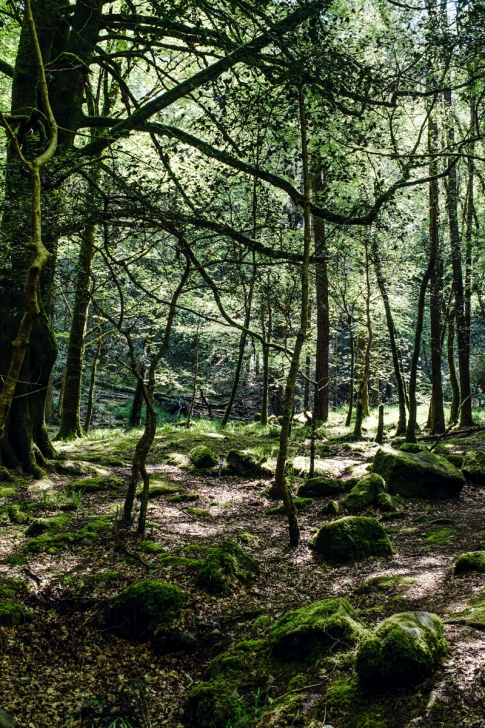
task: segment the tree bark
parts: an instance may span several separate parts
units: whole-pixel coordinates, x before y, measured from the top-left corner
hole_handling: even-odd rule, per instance
[[[348,324],[350,343],[350,369],[349,392],[348,410],[345,424],[347,428],[351,426],[354,401],[354,390],[355,368],[355,340],[353,330],[353,322],[351,314],[348,314]]]
[[[143,401],[143,389],[139,381],[137,381],[129,420],[129,427],[134,428],[140,426],[141,422],[141,417]],[[140,371],[143,379],[145,375],[145,370],[143,365],[140,365]]]
[[[322,218],[314,216],[313,221],[314,243],[315,257],[319,258],[315,266],[316,284],[316,302],[317,312],[316,351],[314,403],[314,417],[321,422],[327,422],[329,411],[329,361],[330,327],[328,283],[328,252],[326,243],[325,222]],[[316,204],[320,204],[323,191],[322,170],[318,167],[312,177],[313,195]]]
[[[91,427],[94,404],[94,396],[97,366],[102,344],[102,337],[100,337],[98,341],[94,355],[91,369],[90,384],[88,394],[87,408],[85,420],[84,430],[87,435]]]
[[[368,415],[368,384],[370,365],[370,357],[373,339],[373,333],[370,312],[370,301],[371,295],[369,269],[368,244],[366,239],[365,249],[366,255],[365,267],[366,275],[366,315],[367,343],[364,350],[363,362],[359,364],[359,386],[356,407],[356,418],[353,435],[357,439],[361,439],[362,435],[362,425],[364,417]],[[359,344],[360,351],[362,352],[362,346]]]
[[[456,373],[454,354],[454,336],[455,332],[454,321],[454,312],[452,312],[449,319],[448,324],[447,349],[447,357],[451,391],[452,389],[452,396],[449,419],[450,424],[456,424],[459,414],[460,393],[458,379]]]

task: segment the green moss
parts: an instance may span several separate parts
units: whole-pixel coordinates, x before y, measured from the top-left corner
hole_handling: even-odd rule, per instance
[[[459,470],[452,465],[446,458],[429,452],[411,453],[394,450],[388,447],[379,449],[374,459],[373,466],[373,472],[383,477],[391,494],[399,494],[405,497],[432,499],[445,499],[458,497],[465,482],[465,479]]]
[[[198,518],[203,518],[203,519],[212,517],[210,512],[208,510],[191,507],[189,507],[185,509],[186,512]]]
[[[213,467],[218,463],[219,459],[212,449],[204,445],[200,445],[193,448],[190,452],[190,458],[195,467],[200,468],[209,468]]]
[[[92,492],[96,492],[108,490],[116,488],[123,484],[123,482],[121,478],[112,475],[108,476],[100,475],[101,476],[89,477],[74,481],[69,484],[69,488],[72,490],[82,490],[87,493]]]
[[[447,644],[442,624],[438,616],[425,612],[406,612],[393,615],[379,624],[372,636],[360,645],[356,662],[356,671],[361,682],[365,685],[373,687],[380,687],[384,685],[394,685],[401,686],[419,682],[431,674],[447,650]]]
[[[26,622],[32,621],[33,617],[32,612],[23,605],[23,604],[6,600],[0,600],[0,626],[11,627]]]
[[[205,545],[191,544],[183,547],[182,551],[190,555],[193,554],[197,556],[204,554],[209,554],[215,552],[218,548]]]
[[[27,562],[26,558],[20,555],[16,554],[15,554],[8,557],[7,556],[6,563],[7,563],[11,565],[22,565],[27,563]]]
[[[166,457],[166,461],[170,464],[183,469],[187,469],[190,465],[190,460],[186,455],[178,453],[169,453]]]
[[[485,452],[480,450],[474,450],[467,453],[464,458],[462,466],[462,471],[467,481],[475,485],[485,485]]]
[[[213,594],[228,595],[235,583],[252,583],[259,574],[259,567],[256,561],[249,555],[244,552],[242,548],[235,543],[227,541],[214,551],[206,560],[198,576],[198,585]]]
[[[256,540],[258,540],[258,537],[248,532],[240,532],[237,537],[240,540],[244,543],[250,543]]]
[[[320,511],[320,514],[325,515],[337,516],[340,511],[339,503],[334,500],[329,500],[322,508]]]
[[[403,442],[399,447],[399,451],[403,452],[412,453],[417,453],[427,451],[427,447],[423,445],[417,443],[413,443]]]
[[[0,487],[0,498],[9,498],[11,497],[15,494],[16,490],[14,487]]]
[[[444,545],[448,543],[455,535],[455,531],[447,528],[443,528],[432,532],[426,537],[426,541],[431,544],[440,545]]]
[[[416,578],[403,575],[383,575],[381,576],[376,576],[364,581],[357,590],[357,593],[362,594],[369,594],[386,592],[391,591],[412,585],[418,580]]]
[[[180,502],[191,502],[199,500],[200,497],[199,494],[193,493],[184,493],[171,496],[168,499],[169,502],[177,503]]]
[[[379,475],[373,473],[362,478],[354,485],[349,494],[345,499],[342,504],[346,509],[352,513],[356,513],[375,503],[380,495],[386,493],[387,488],[384,479]]]
[[[13,475],[9,472],[7,468],[0,466],[0,482],[11,482],[15,481]]]
[[[313,660],[332,651],[336,651],[348,648],[359,642],[367,634],[358,620],[357,614],[346,599],[326,599],[309,605],[300,609],[288,612],[275,623],[269,634],[269,641],[272,652],[279,659],[286,661],[298,661]]]
[[[165,551],[164,547],[157,543],[153,541],[149,540],[141,541],[138,547],[147,553],[162,553]]]
[[[38,536],[47,533],[54,533],[60,531],[68,525],[71,519],[70,515],[64,514],[46,518],[40,518],[34,519],[26,530],[24,535],[31,536]]]
[[[184,567],[192,569],[199,569],[204,565],[205,561],[201,559],[188,558],[175,555],[167,555],[162,557],[162,562],[164,566],[177,566]]]
[[[344,481],[328,477],[317,477],[309,479],[298,488],[298,496],[304,497],[321,498],[339,494],[345,492],[346,486]]]
[[[385,717],[386,707],[379,700],[373,701],[357,682],[355,676],[339,677],[331,683],[325,694],[325,705],[332,713],[337,711],[344,719],[344,725],[349,728],[388,728],[388,723]]]
[[[271,473],[268,467],[264,467],[265,458],[247,450],[230,450],[226,458],[228,463],[232,470],[243,477],[258,477],[271,475]]]
[[[460,555],[456,561],[454,567],[454,571],[455,575],[472,572],[470,571],[479,572],[485,572],[485,551],[477,551],[473,552],[470,552]]]
[[[462,469],[464,462],[464,457],[463,455],[455,454],[447,452],[444,456],[450,462],[458,469]]]
[[[82,456],[83,460],[89,462],[96,463],[105,466],[122,467],[126,466],[126,461],[119,457],[108,455],[101,453],[90,453],[83,450]]]
[[[108,623],[119,635],[127,638],[136,637],[142,638],[170,625],[179,614],[186,599],[186,595],[175,585],[162,583],[157,581],[147,580],[132,585],[121,592],[112,604],[108,614]]]
[[[293,504],[297,510],[301,510],[312,503],[313,503],[313,498],[293,498]],[[263,515],[272,515],[281,514],[285,513],[285,508],[283,503],[279,504],[279,505],[266,510]]]
[[[13,504],[8,507],[8,515],[11,522],[15,524],[22,524],[20,525],[26,524],[29,520],[29,514],[22,510],[22,508],[17,504]]]
[[[252,625],[253,629],[258,633],[262,633],[267,631],[272,621],[269,615],[262,614],[255,619]]]
[[[149,499],[157,498],[162,496],[175,494],[181,491],[183,491],[183,487],[175,484],[163,484],[161,485],[153,485],[149,487]],[[141,489],[137,494],[138,497],[141,497]]]
[[[72,532],[54,533],[47,533],[32,539],[24,545],[23,549],[26,554],[33,554],[42,552],[46,552],[54,554],[58,552],[59,548],[69,543],[72,543],[80,539],[77,533]]]
[[[387,556],[393,553],[392,546],[383,527],[376,519],[359,516],[349,516],[324,524],[310,541],[309,546],[313,549],[327,558],[339,562],[345,562],[363,559],[369,556]]]
[[[2,576],[0,579],[0,587],[1,593],[9,593],[10,596],[4,598],[10,598],[14,596],[24,598],[28,596],[30,589],[27,583],[22,579],[14,577]]]

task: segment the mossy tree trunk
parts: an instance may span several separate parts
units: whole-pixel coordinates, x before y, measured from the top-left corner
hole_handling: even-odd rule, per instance
[[[290,545],[295,546],[299,543],[300,535],[297,512],[288,487],[285,474],[289,439],[296,385],[301,353],[307,335],[309,288],[309,266],[311,239],[310,218],[310,184],[308,158],[305,102],[303,89],[300,85],[298,89],[302,154],[304,201],[304,231],[303,260],[301,266],[301,300],[300,325],[297,334],[286,382],[284,406],[281,427],[280,442],[275,475],[275,488],[284,505],[289,527],[289,535]]]
[[[454,311],[452,311],[448,321],[447,344],[447,358],[449,373],[451,392],[452,390],[452,397],[450,406],[449,423],[454,425],[458,421],[459,413],[460,394],[458,378],[457,378],[454,354],[454,338],[455,334],[454,315]]]

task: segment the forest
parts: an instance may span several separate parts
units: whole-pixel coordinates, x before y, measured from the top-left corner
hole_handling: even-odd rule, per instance
[[[485,728],[485,248],[485,2],[479,0],[0,0],[0,728]]]

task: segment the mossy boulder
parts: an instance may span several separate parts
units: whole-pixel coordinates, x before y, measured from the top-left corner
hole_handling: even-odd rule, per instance
[[[435,615],[427,612],[406,612],[393,615],[379,624],[370,638],[363,641],[359,648],[356,663],[356,671],[361,682],[368,687],[396,686],[398,687],[420,682],[432,673],[447,650],[447,644],[441,620]]]
[[[248,693],[253,696],[262,682],[268,678],[264,675],[266,644],[263,640],[248,640],[235,645],[212,660],[208,665],[204,673],[204,681],[194,686],[187,695],[195,726],[199,728],[227,728],[227,726],[249,726],[251,722],[240,723],[237,718],[248,713],[239,692]]]
[[[200,495],[195,493],[179,493],[181,494],[176,494],[168,497],[168,501],[173,503],[186,502],[194,502],[199,500]]]
[[[383,493],[387,492],[386,484],[383,478],[379,474],[372,473],[360,479],[350,492],[343,502],[343,506],[352,513],[360,512],[369,506],[376,503],[379,496]]]
[[[313,660],[332,651],[349,648],[357,644],[367,633],[359,621],[356,613],[347,600],[339,598],[318,601],[300,609],[288,612],[284,615],[274,624],[269,633],[269,642],[272,653],[277,658],[287,662]]]
[[[72,476],[86,475],[92,472],[92,468],[86,463],[74,460],[57,460],[56,463],[56,472],[61,475]]]
[[[399,451],[403,452],[412,453],[417,453],[427,451],[427,447],[425,445],[414,443],[403,442],[399,446]]]
[[[258,562],[234,542],[226,541],[209,555],[201,569],[197,581],[198,585],[212,594],[227,595],[235,584],[240,583],[246,584],[254,581],[260,572]]]
[[[383,476],[390,493],[408,497],[431,499],[446,499],[458,497],[465,483],[465,479],[461,472],[444,457],[430,452],[409,453],[395,450],[389,447],[383,447],[377,451],[373,464],[373,472]]]
[[[481,486],[485,485],[485,451],[474,450],[467,453],[464,458],[461,470],[467,481],[472,484]]]
[[[26,622],[30,622],[33,618],[32,612],[21,603],[13,602],[9,600],[0,600],[0,626],[11,627]]]
[[[204,445],[200,445],[193,448],[190,452],[190,458],[193,464],[197,468],[210,468],[216,466],[219,459],[212,449]]]
[[[339,514],[340,508],[338,502],[331,499],[321,508],[320,513],[323,515],[328,515],[335,516]]]
[[[184,592],[173,584],[162,583],[154,580],[146,580],[132,585],[123,590],[115,599],[108,613],[108,624],[121,636],[127,638],[145,638],[169,626],[179,615],[187,597]]]
[[[320,476],[321,477],[310,478],[298,488],[298,496],[302,497],[321,498],[340,494],[346,491],[346,487],[345,482],[341,480],[333,478]]]
[[[454,567],[454,574],[457,575],[472,572],[485,572],[485,551],[473,551],[475,552],[470,552],[460,555],[456,561]]]
[[[397,574],[399,575],[384,575],[373,577],[364,581],[356,591],[359,594],[373,594],[400,591],[416,583],[417,579],[413,577]]]
[[[141,542],[140,542],[139,546],[144,552],[154,554],[164,553],[165,551],[164,547],[160,544],[154,541],[150,540],[146,540]]]
[[[70,520],[70,516],[66,515],[59,515],[48,518],[37,518],[32,521],[25,532],[26,536],[36,537],[48,533],[54,533],[59,531],[66,527]]]
[[[271,474],[270,470],[268,466],[264,467],[265,459],[249,451],[234,450],[230,450],[226,458],[229,465],[237,474],[243,477],[260,477],[264,476],[269,477]]]
[[[388,492],[383,492],[378,495],[375,503],[376,507],[383,513],[394,513],[398,511],[398,507],[396,502]]]
[[[8,507],[8,516],[11,522],[19,525],[26,524],[29,520],[29,514],[22,510],[19,504],[13,504]]]
[[[374,518],[359,516],[349,516],[324,524],[309,543],[310,547],[328,559],[342,563],[359,560],[372,556],[387,556],[393,553],[392,546],[383,526]]]

